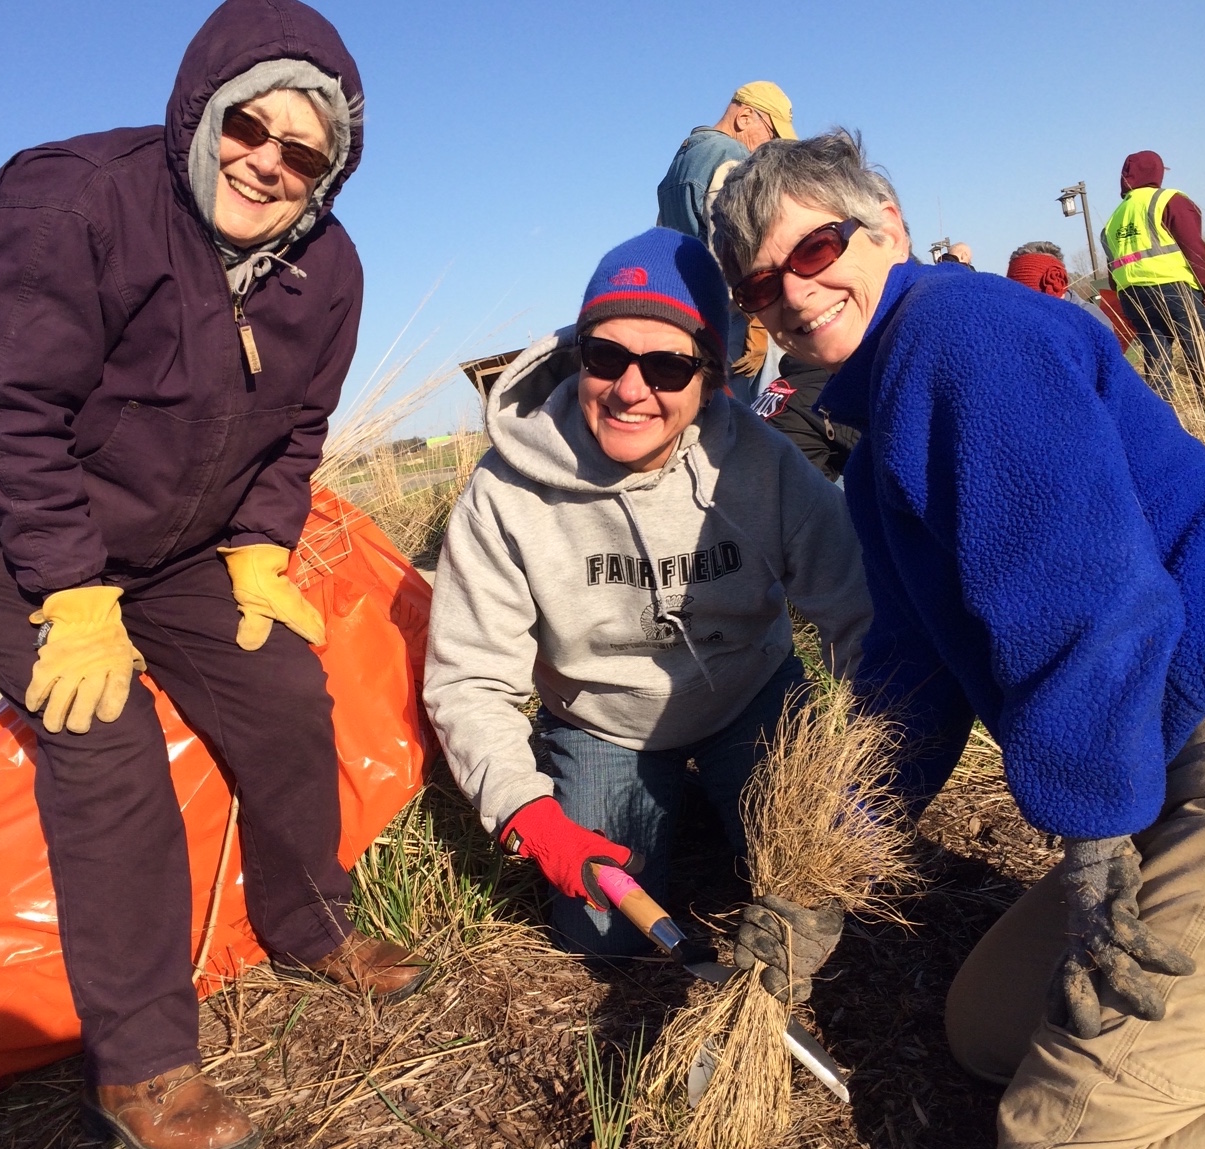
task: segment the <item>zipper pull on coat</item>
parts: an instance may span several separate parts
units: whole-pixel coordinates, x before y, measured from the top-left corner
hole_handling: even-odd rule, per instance
[[[835,431],[830,420],[830,412],[826,409],[822,407],[817,409],[823,418],[823,422],[826,438],[830,441],[835,441]]]
[[[254,376],[262,372],[262,363],[256,345],[252,328],[244,313],[240,302],[236,301],[234,305],[234,314],[247,364],[249,369]]]

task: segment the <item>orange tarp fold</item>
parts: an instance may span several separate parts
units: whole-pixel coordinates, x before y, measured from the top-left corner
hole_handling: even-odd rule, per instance
[[[319,650],[333,701],[342,817],[339,859],[348,868],[419,788],[435,742],[419,699],[430,603],[429,586],[366,515],[325,489],[314,489],[313,508],[289,573],[326,619],[327,645]],[[63,966],[55,900],[33,788],[35,741],[31,730],[8,703],[0,699],[0,1076],[40,1066],[79,1050],[79,1028]],[[150,678],[142,678],[153,693],[168,746],[173,780],[185,822],[193,884],[193,953],[196,960],[213,905],[215,879],[231,803],[231,782]],[[203,995],[264,957],[246,918],[236,835],[199,992]]]

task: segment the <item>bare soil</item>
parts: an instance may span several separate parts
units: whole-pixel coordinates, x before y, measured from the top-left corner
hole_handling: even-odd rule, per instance
[[[329,986],[283,980],[262,966],[203,1004],[203,1053],[209,1070],[262,1126],[265,1146],[328,1149],[451,1146],[457,1149],[591,1149],[590,1117],[577,1059],[588,1019],[608,1057],[626,1051],[643,1026],[647,1048],[669,1011],[709,989],[660,960],[588,967],[550,948],[538,925],[539,906],[519,902],[509,923],[447,953],[423,993],[400,1004],[378,1003]],[[843,1106],[801,1070],[797,1070],[794,1128],[781,1145],[853,1149],[991,1149],[998,1090],[973,1082],[953,1063],[946,1048],[941,1017],[945,990],[960,962],[995,918],[1057,859],[1056,844],[1021,820],[996,768],[983,768],[950,783],[920,825],[919,865],[930,885],[905,907],[914,928],[852,922],[815,988],[809,1022],[838,1061],[852,1070],[852,1106]],[[80,1059],[70,1059],[19,1078],[0,1094],[0,1147],[7,1149],[80,1149],[97,1146],[77,1125]],[[701,799],[691,799],[681,822],[671,910],[704,934],[726,927],[722,913],[743,895],[728,854],[708,844],[723,840],[718,824]],[[456,801],[438,786],[427,796],[443,813]]]

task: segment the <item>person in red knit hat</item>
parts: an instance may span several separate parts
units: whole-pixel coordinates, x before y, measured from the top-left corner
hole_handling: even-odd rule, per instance
[[[1065,300],[1087,311],[1101,322],[1112,329],[1124,349],[1133,337],[1132,331],[1127,336],[1096,301],[1087,300],[1069,289],[1070,276],[1060,247],[1049,241],[1032,241],[1021,246],[1012,253],[1006,274],[1008,278],[1042,293]]]

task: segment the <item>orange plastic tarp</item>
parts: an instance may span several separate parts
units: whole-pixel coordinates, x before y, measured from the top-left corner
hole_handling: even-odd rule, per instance
[[[424,767],[435,744],[419,700],[430,600],[428,585],[366,516],[326,490],[315,490],[313,508],[290,573],[326,618],[327,644],[320,652],[333,701],[342,811],[341,862],[349,867],[421,785]],[[79,1028],[63,966],[54,894],[33,789],[34,736],[12,707],[0,699],[0,1076],[46,1064],[79,1049]],[[185,821],[193,883],[193,954],[198,957],[212,905],[214,884],[231,802],[229,781],[149,677],[143,677],[154,696],[169,749],[173,779]],[[264,957],[247,922],[236,834],[200,990],[203,994]]]

